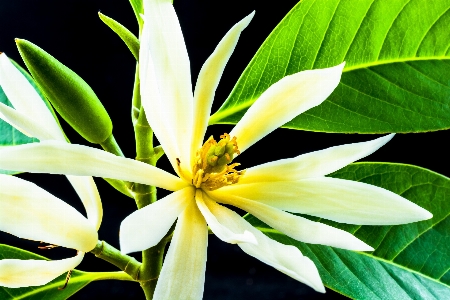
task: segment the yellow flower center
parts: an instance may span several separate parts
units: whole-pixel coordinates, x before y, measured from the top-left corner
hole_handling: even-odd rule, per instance
[[[226,133],[220,136],[221,140],[218,142],[211,136],[197,152],[196,155],[196,162],[193,167],[193,178],[192,183],[195,187],[210,190],[215,190],[221,187],[237,183],[239,179],[245,172],[245,170],[241,171],[235,170],[235,167],[239,166],[239,163],[229,164],[232,162],[234,154],[240,154],[237,144],[236,137],[230,138],[229,134]]]

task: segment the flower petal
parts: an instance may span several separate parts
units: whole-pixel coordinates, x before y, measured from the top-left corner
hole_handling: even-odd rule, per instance
[[[0,285],[9,288],[15,288],[44,285],[66,272],[73,269],[80,264],[84,256],[84,252],[80,252],[77,256],[70,258],[59,260],[48,261],[46,260],[34,260],[6,259],[0,260]]]
[[[38,135],[40,139],[52,139],[53,137],[50,132],[40,126],[36,126],[36,123],[32,119],[16,110],[0,102],[0,119],[8,123],[24,134],[29,137],[38,137]]]
[[[116,179],[157,186],[169,190],[178,190],[188,185],[188,184],[175,176],[151,165],[134,160],[114,155],[105,151],[85,146],[65,143],[56,141],[44,141],[44,142],[5,147],[0,148],[0,168],[6,170],[12,170],[39,173],[61,174],[83,176],[93,176]]]
[[[417,205],[394,193],[379,187],[364,183],[334,178],[321,177],[289,182],[278,182],[238,185],[222,188],[221,191],[267,204],[286,211],[311,215],[342,223],[364,225],[393,225],[410,223],[428,219],[432,217],[431,213]]]
[[[134,212],[123,220],[120,227],[120,244],[122,253],[128,253],[145,250],[157,244],[165,236],[180,214],[181,214],[188,204],[194,202],[194,187],[187,187],[161,199],[154,203]]]
[[[179,158],[185,168],[191,164],[188,156],[191,144],[192,121],[193,107],[193,99],[189,58],[179,22],[171,0],[146,0],[144,3],[144,28],[142,34],[142,42],[140,55],[149,56],[153,62],[153,68],[160,98],[159,104],[151,107],[145,107],[147,114],[150,108],[160,114],[165,114],[166,118],[161,120],[165,123],[166,130],[171,132],[171,135],[175,137],[175,142],[179,152],[179,156],[170,158],[173,164],[174,159]],[[158,102],[158,101],[149,100],[152,104]],[[140,89],[146,89],[145,83]],[[149,78],[144,77],[147,83]],[[190,167],[187,167],[187,171],[190,172]],[[151,62],[144,59],[145,63]],[[158,140],[161,134],[157,134]]]
[[[202,299],[204,287],[207,254],[208,232],[206,223],[202,215],[195,204],[191,202],[180,216],[177,222],[173,237],[162,268],[155,291],[153,299],[157,300],[174,299]]]
[[[32,183],[12,176],[4,175],[0,175],[0,230],[15,235],[19,237],[53,244],[86,252],[91,250],[96,246],[98,239],[97,232],[94,226],[74,208]]]
[[[244,151],[272,131],[290,121],[295,117],[308,110],[322,103],[333,91],[339,83],[344,63],[337,66],[325,69],[307,70],[287,76],[283,78],[268,88],[255,102],[248,110],[230,133],[231,138],[236,136],[240,152]]]
[[[373,248],[363,242],[347,232],[318,222],[314,222],[304,218],[290,214],[265,204],[235,196],[224,196],[219,193],[219,198],[214,198],[221,202],[238,207],[250,213],[268,225],[292,238],[306,243],[327,245],[344,249],[362,251],[373,251]]]
[[[70,176],[70,175],[66,177],[68,179],[79,196],[85,208],[87,215],[88,219],[98,231],[102,220],[103,212],[100,196],[98,192],[97,187],[92,177],[86,176]]]
[[[258,244],[243,243],[237,244],[241,249],[248,254],[273,267],[283,273],[299,281],[308,285],[317,291],[324,293],[325,289],[320,278],[317,268],[311,260],[307,257],[303,256],[299,249],[293,246],[284,245],[267,237],[241,217],[236,213],[212,201],[207,201],[207,205],[210,210],[222,224],[234,232],[246,230],[250,232],[256,237]]]
[[[216,89],[228,61],[236,46],[241,33],[248,25],[256,12],[253,12],[231,28],[220,42],[214,51],[204,64],[199,74],[194,94],[194,119],[191,153],[191,165],[193,165],[195,157],[196,151],[201,148],[206,130]]]
[[[27,117],[34,122],[34,126],[40,128],[33,130],[37,133],[48,132],[43,136],[34,136],[39,139],[43,139],[49,136],[57,140],[66,140],[60,128],[49,109],[36,91],[21,72],[15,67],[3,52],[0,56],[0,85],[8,98],[16,110]],[[28,131],[26,127],[22,129]]]
[[[207,195],[202,192],[202,191],[197,189],[195,198],[198,207],[209,226],[216,236],[223,241],[229,243],[233,244],[240,243],[250,243],[257,244],[256,239],[253,234],[246,230],[244,231],[239,231],[242,233],[234,233],[228,228],[222,225],[211,212],[205,202],[209,202]]]
[[[293,181],[313,177],[320,177],[334,172],[353,162],[371,154],[384,145],[393,138],[394,134],[390,134],[371,141],[358,143],[349,144],[332,147],[322,150],[300,155],[294,158],[278,160],[253,167],[246,170],[245,175],[240,178],[238,184],[255,183],[260,182]]]

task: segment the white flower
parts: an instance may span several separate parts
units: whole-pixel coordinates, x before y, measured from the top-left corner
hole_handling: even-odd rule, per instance
[[[66,139],[59,125],[49,109],[34,88],[20,71],[15,67],[4,53],[0,53],[0,86],[11,103],[14,109],[0,102],[0,119],[2,119],[29,137],[35,137],[41,141],[52,140],[66,142]],[[91,177],[67,176],[83,203],[89,219],[97,230],[100,226],[103,212],[100,197],[95,183]]]
[[[12,176],[0,174],[0,230],[22,238],[49,243],[78,250],[77,256],[71,258],[50,261],[44,260],[38,260],[4,259],[0,260],[0,286],[14,288],[44,285],[64,273],[75,268],[82,260],[85,252],[92,250],[96,245],[98,238],[96,229],[89,220],[69,205],[32,183]]]
[[[49,173],[98,176],[157,186],[175,192],[132,214],[123,221],[120,232],[121,249],[125,253],[147,249],[157,244],[166,234],[177,219],[176,228],[155,291],[154,299],[202,299],[208,232],[207,223],[217,237],[229,243],[236,243],[247,253],[321,292],[325,291],[314,263],[295,247],[281,244],[265,236],[237,214],[219,203],[230,204],[246,210],[274,228],[299,241],[368,252],[373,249],[347,232],[291,214],[286,211],[313,215],[340,222],[364,225],[402,224],[431,218],[430,213],[396,194],[375,186],[351,181],[324,177],[352,162],[372,153],[391,139],[393,134],[372,141],[335,147],[250,168],[243,172],[235,170],[236,164],[227,165],[236,153],[244,151],[263,137],[301,113],[323,102],[339,83],[343,65],[325,69],[306,71],[285,77],[273,85],[258,98],[231,132],[218,143],[210,139],[202,146],[215,91],[226,63],[235,47],[241,32],[249,23],[254,14],[246,17],[229,31],[203,66],[193,96],[190,80],[189,60],[178,20],[170,0],[145,0],[144,5],[145,12],[140,51],[140,74],[142,103],[151,126],[164,149],[178,177],[152,166],[85,146],[65,144],[53,141],[0,149],[0,168]]]
[[[33,184],[11,176],[1,175],[0,188],[0,230],[25,238],[46,242],[80,250],[77,256],[69,259],[54,261],[7,259],[0,260],[0,286],[15,287],[33,286],[45,284],[63,273],[76,267],[81,261],[85,252],[92,250],[95,246],[97,241],[97,231],[100,226],[102,218],[102,207],[100,197],[95,183],[91,177],[83,176],[67,176],[82,201],[87,213],[88,219],[66,204]],[[33,87],[15,66],[11,62],[3,52],[0,56],[0,85],[14,108],[0,102],[0,118],[4,120],[28,136],[37,138],[41,141],[52,140],[67,143],[64,134],[52,114]]]

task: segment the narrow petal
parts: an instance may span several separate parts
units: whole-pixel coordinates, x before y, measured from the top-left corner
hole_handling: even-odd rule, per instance
[[[300,155],[294,158],[278,160],[253,167],[246,170],[245,175],[240,178],[239,184],[263,182],[288,181],[293,181],[307,178],[324,176],[334,172],[353,162],[371,154],[384,145],[393,138],[394,134],[390,134],[371,141],[358,143],[349,144],[332,147],[322,150]]]
[[[234,233],[228,228],[222,225],[211,212],[205,202],[212,201],[208,199],[207,195],[202,192],[201,190],[197,190],[195,198],[198,207],[211,229],[218,238],[225,242],[233,244],[240,243],[250,243],[257,244],[256,239],[252,233],[246,230],[244,231],[239,231],[242,233]]]
[[[102,220],[103,212],[102,205],[99,193],[96,185],[92,177],[86,176],[67,176],[67,178],[70,182],[74,188],[81,200],[85,208],[87,215],[88,219],[98,231]]]
[[[87,219],[71,206],[32,183],[12,176],[4,175],[0,175],[0,230],[14,235],[19,237],[75,249],[87,252],[91,250],[95,247],[98,240],[97,232],[95,228]]]
[[[283,125],[302,113],[322,103],[333,91],[339,83],[344,63],[337,66],[325,69],[320,69],[303,71],[283,78],[268,88],[256,101],[248,110],[231,132],[230,136],[236,136],[240,151],[242,152],[268,134],[277,128]]]
[[[228,61],[236,46],[241,33],[248,25],[252,19],[255,13],[253,12],[231,28],[225,36],[220,42],[214,51],[204,64],[200,72],[198,77],[194,95],[194,119],[191,154],[191,166],[194,162],[196,151],[201,148],[206,130],[216,89]]]
[[[0,102],[0,119],[8,123],[24,134],[29,137],[39,137],[39,139],[51,139],[53,138],[50,132],[49,133],[46,129],[36,125],[36,124],[32,119],[16,110]]]
[[[70,258],[59,260],[48,261],[46,260],[32,260],[6,259],[0,260],[0,285],[9,288],[16,288],[32,286],[39,286],[44,285],[66,272],[73,269],[80,264],[84,256],[84,252],[80,252],[77,256]]]
[[[50,136],[54,139],[61,140],[65,140],[60,128],[49,109],[36,91],[21,72],[15,67],[3,52],[0,56],[0,85],[8,98],[16,110],[27,117],[34,122],[34,126],[40,128],[33,131],[38,132],[48,131],[44,136]],[[43,139],[44,137],[34,136],[39,139]],[[27,131],[27,128],[22,128]]]
[[[167,233],[178,217],[189,203],[194,203],[194,187],[188,187],[173,193],[161,199],[154,203],[134,212],[123,220],[120,227],[120,244],[122,253],[128,253],[145,250],[157,244]]]
[[[44,142],[14,146],[0,148],[0,168],[6,170],[11,170],[40,173],[60,174],[82,176],[93,176],[116,179],[157,186],[169,190],[178,190],[188,185],[188,183],[173,175],[151,165],[134,160],[117,156],[102,150],[80,145],[70,144],[64,142],[50,141],[44,141]]]
[[[177,299],[202,299],[204,287],[207,252],[208,232],[206,223],[202,215],[195,204],[191,203],[179,217],[170,246],[166,255],[154,295],[154,300]]]
[[[296,216],[265,204],[234,196],[215,198],[221,202],[232,205],[240,208],[250,213],[268,225],[292,238],[302,242],[314,244],[319,244],[331,246],[349,250],[364,251],[373,251],[373,248],[363,242],[347,232],[318,222],[314,222],[299,216]]]
[[[148,100],[153,104],[157,104],[149,107],[145,107],[146,111],[150,109],[154,110],[158,113],[167,116],[163,120],[167,129],[175,139],[176,145],[180,154],[175,158],[179,158],[183,164],[190,165],[190,163],[188,155],[190,151],[191,141],[193,105],[193,99],[189,58],[179,22],[171,0],[146,0],[144,3],[144,27],[142,35],[143,44],[140,54],[150,56],[153,63],[153,68],[157,85],[159,91],[160,101]],[[145,89],[146,85],[141,85],[141,89]],[[156,137],[160,138],[159,133]]]
[[[257,201],[286,211],[311,215],[342,223],[364,225],[393,225],[410,223],[428,219],[432,217],[431,213],[406,199],[394,193],[379,187],[364,183],[340,179],[324,177],[319,177],[290,182],[254,183],[256,184],[237,185],[230,187],[222,188],[220,192],[226,193]]]
[[[303,256],[299,249],[293,246],[284,245],[267,237],[241,217],[236,213],[212,201],[208,201],[207,204],[210,210],[222,224],[231,230],[235,231],[241,231],[246,230],[250,232],[256,237],[258,244],[243,243],[237,244],[241,249],[248,254],[273,267],[283,273],[311,287],[317,291],[324,293],[325,289],[320,278],[317,268],[311,260],[307,257]]]

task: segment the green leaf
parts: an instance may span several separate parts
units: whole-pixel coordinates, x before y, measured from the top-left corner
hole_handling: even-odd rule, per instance
[[[280,242],[298,247],[303,253],[314,261],[326,286],[351,298],[364,299],[450,299],[450,227],[450,179],[434,172],[416,166],[382,163],[356,163],[348,166],[334,173],[332,177],[364,182],[390,190],[429,210],[433,215],[433,219],[400,226],[362,226],[343,224],[317,218],[309,218],[348,231],[374,248],[375,252],[355,252],[319,245],[305,244],[292,239],[266,225],[251,215],[245,216],[249,221],[270,237]]]
[[[225,103],[210,119],[210,123],[237,123],[248,108],[267,88],[285,76],[304,70],[330,67],[346,61],[341,83],[327,101],[295,118],[284,126],[288,128],[315,131],[355,133],[421,132],[446,129],[450,128],[450,54],[450,34],[448,27],[450,20],[450,0],[431,1],[425,0],[304,0],[295,6],[274,30],[260,48],[242,75]]]
[[[123,272],[85,272],[77,270],[72,270],[70,280],[66,288],[62,290],[57,289],[63,287],[66,281],[66,274],[63,274],[47,284],[43,286],[19,288],[10,288],[0,287],[0,299],[4,299],[19,300],[23,299],[28,300],[39,300],[46,299],[59,300],[64,300],[71,296],[91,282],[99,280],[112,280],[110,279],[132,281],[132,278]],[[0,244],[0,259],[36,259],[49,260],[42,256],[17,248],[8,245]]]
[[[130,0],[130,3],[136,16],[139,26],[140,30],[142,28],[143,22],[140,16],[140,14],[142,14],[144,13],[143,6],[143,0]]]
[[[137,61],[139,57],[139,51],[140,43],[137,37],[125,27],[113,19],[99,12],[99,16],[101,20],[121,38],[130,50],[135,58]]]

